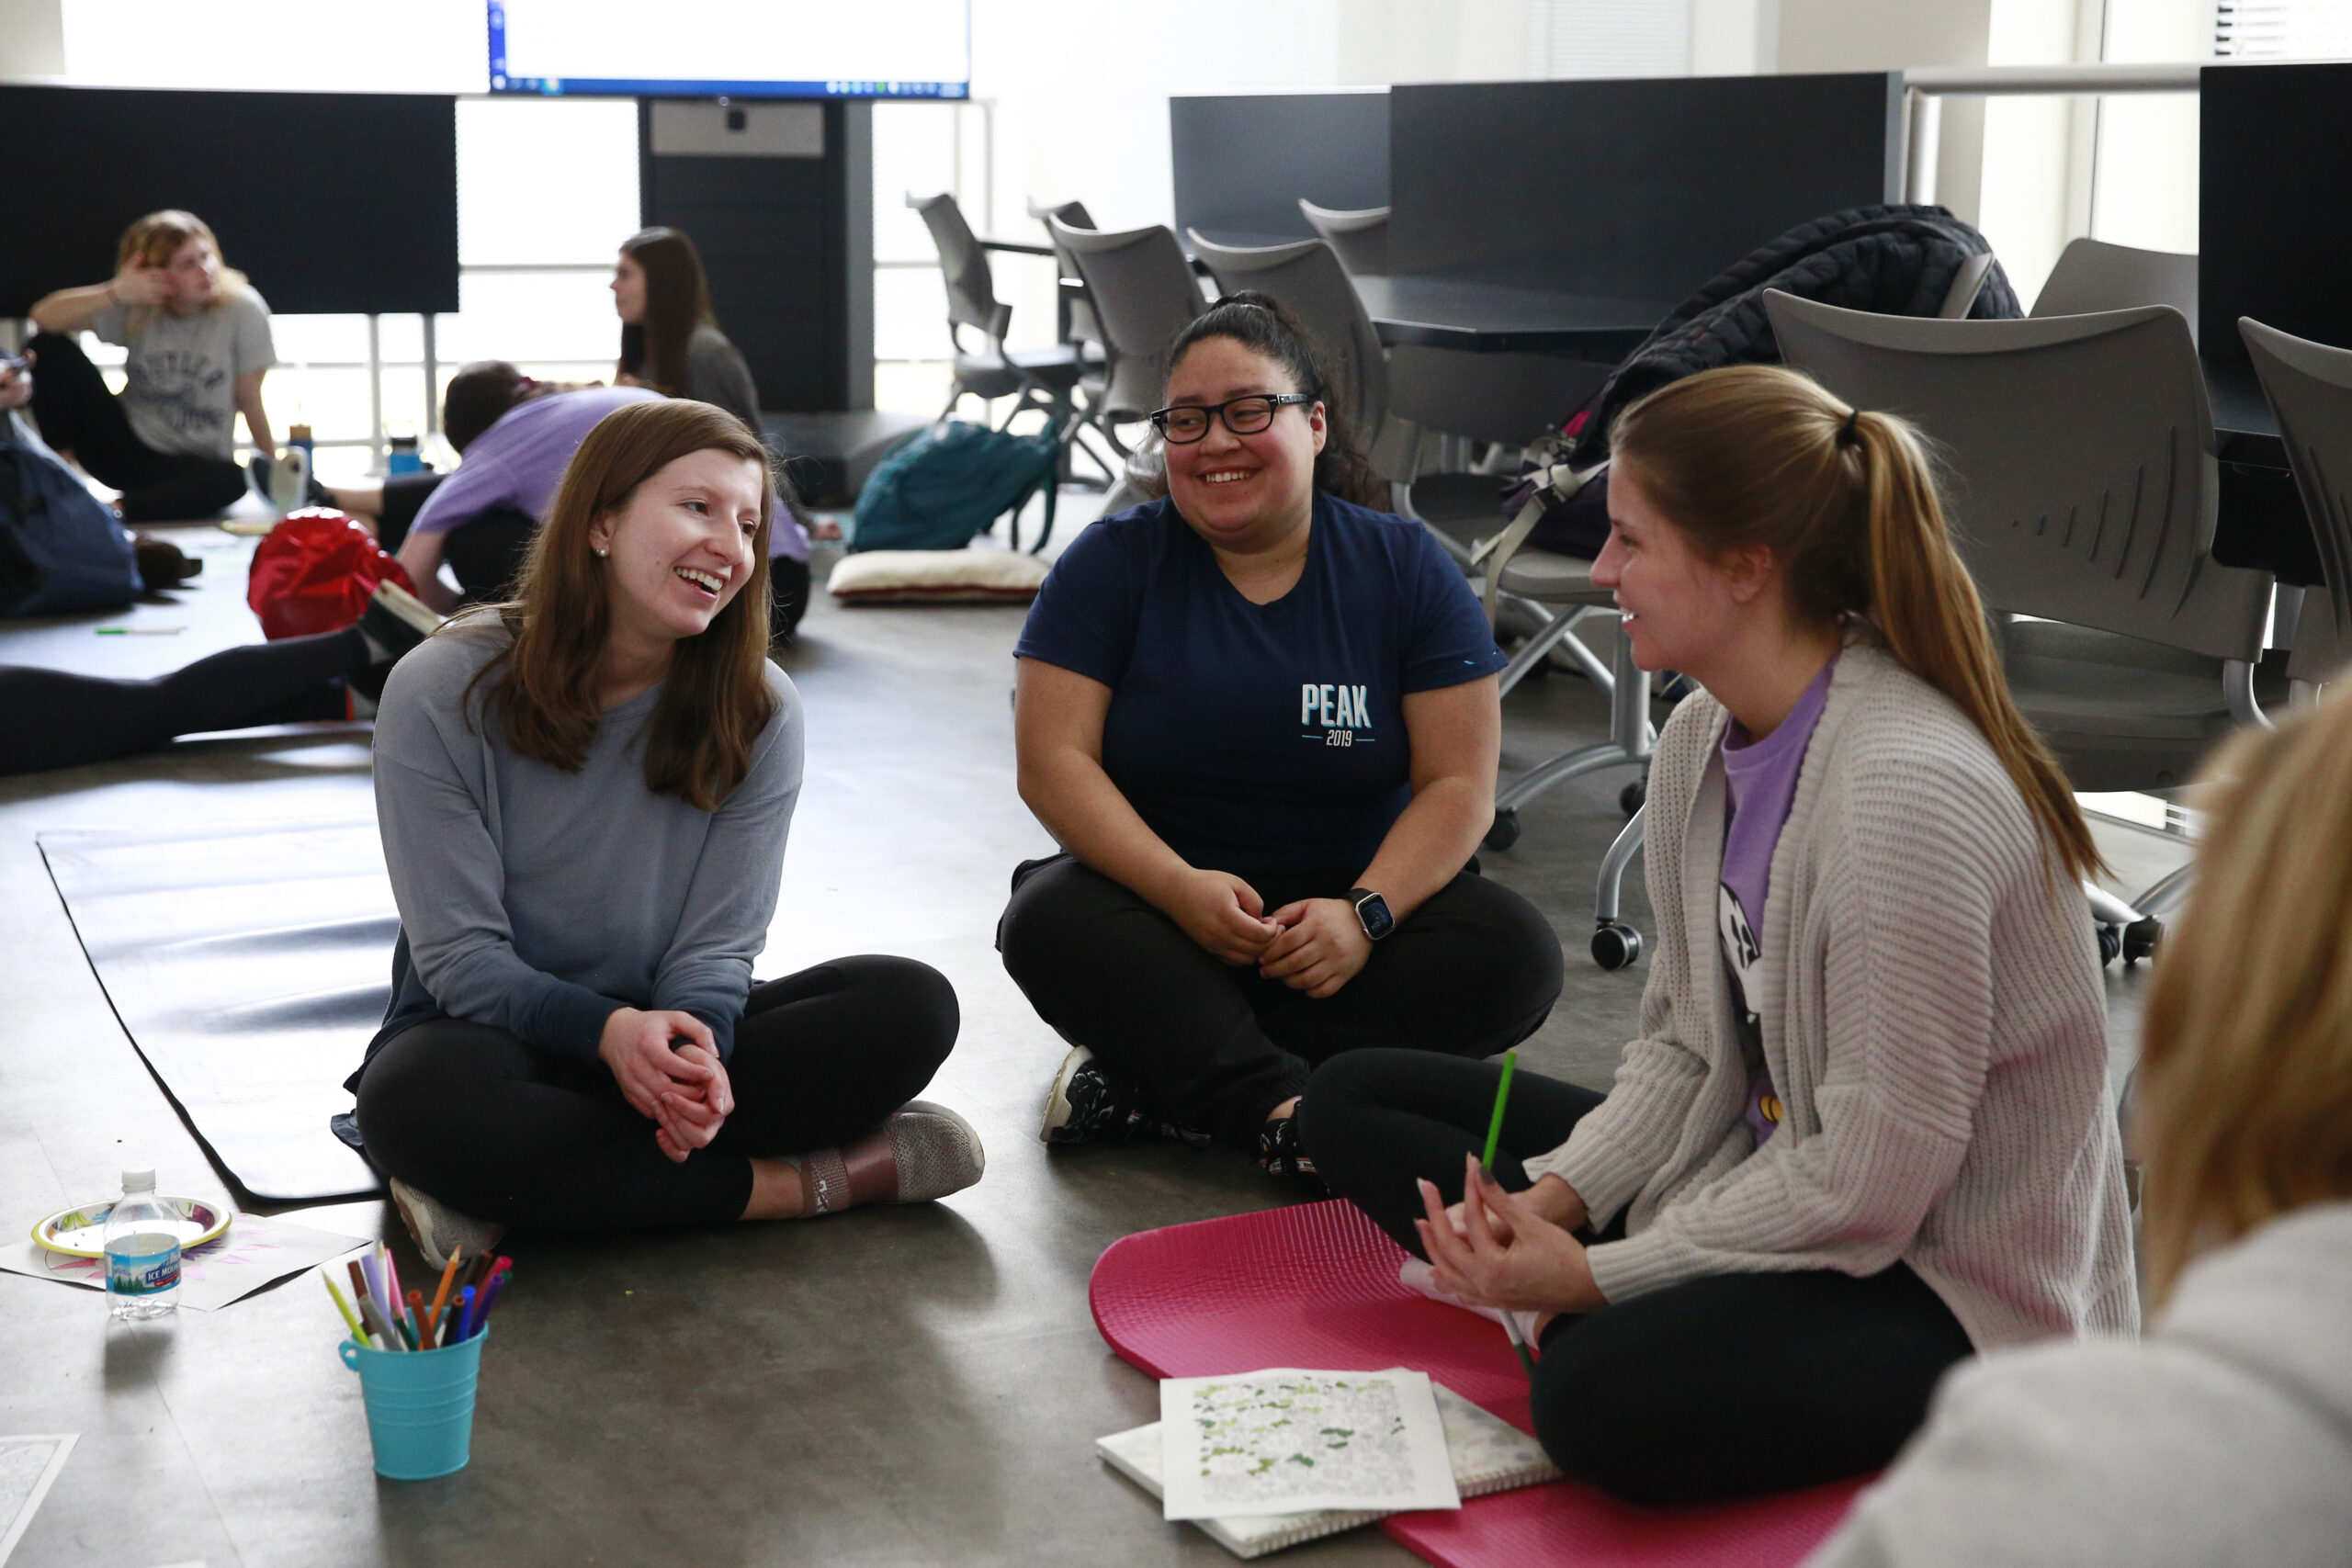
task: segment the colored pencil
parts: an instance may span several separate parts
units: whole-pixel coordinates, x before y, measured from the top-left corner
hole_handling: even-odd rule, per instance
[[[321,1277],[339,1313],[349,1326],[355,1341],[366,1344],[368,1332],[356,1315],[331,1276],[322,1270]]]
[[[366,1296],[377,1305],[379,1314],[389,1325],[392,1314],[384,1288],[382,1269],[377,1255],[371,1251],[359,1260],[366,1280]]]
[[[368,1293],[359,1258],[348,1259],[347,1266],[353,1288],[352,1301],[356,1304],[368,1299]]]
[[[461,1248],[453,1247],[444,1268],[438,1289],[433,1300],[430,1322],[437,1333],[438,1325],[451,1292],[452,1283],[459,1266]]]
[[[389,1351],[401,1351],[408,1348],[398,1332],[393,1330],[376,1302],[371,1298],[363,1302],[360,1310],[368,1326],[382,1342],[379,1348]]]
[[[1482,1169],[1490,1179],[1515,1069],[1516,1050],[1506,1052],[1481,1163]],[[1502,1313],[1502,1325],[1521,1364],[1532,1382],[1534,1374],[1533,1359],[1509,1309]]]
[[[395,1319],[401,1316],[406,1297],[401,1286],[395,1260],[387,1244],[379,1242],[383,1274],[388,1292],[387,1305],[387,1315]]]
[[[407,1294],[409,1316],[413,1326],[419,1350],[430,1350],[435,1348],[432,1331],[432,1317],[427,1314],[422,1291],[413,1289]]]

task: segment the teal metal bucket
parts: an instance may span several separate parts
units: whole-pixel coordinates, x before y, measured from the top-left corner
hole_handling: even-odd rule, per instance
[[[480,1360],[486,1332],[455,1345],[426,1351],[395,1352],[379,1350],[346,1338],[337,1348],[342,1360],[360,1375],[377,1473],[396,1480],[426,1480],[452,1473],[468,1464]]]

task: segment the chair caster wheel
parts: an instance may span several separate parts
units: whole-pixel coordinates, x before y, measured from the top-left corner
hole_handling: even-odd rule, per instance
[[[1641,935],[1635,929],[1617,921],[1603,921],[1597,928],[1591,940],[1591,953],[1597,964],[1605,971],[1614,971],[1631,964],[1640,957],[1643,943]]]
[[[2121,937],[2121,957],[2128,966],[2154,956],[2165,934],[2164,921],[2154,917],[2148,917],[2123,927]]]
[[[1629,818],[1641,810],[1645,804],[1646,793],[1646,779],[1637,779],[1622,788],[1619,797],[1621,811]]]
[[[1518,840],[1521,831],[1517,811],[1507,808],[1497,812],[1494,819],[1483,840],[1487,849],[1499,852],[1509,851]]]
[[[2095,927],[2101,966],[2111,964],[2121,952],[2123,939],[2118,928],[2101,922]]]

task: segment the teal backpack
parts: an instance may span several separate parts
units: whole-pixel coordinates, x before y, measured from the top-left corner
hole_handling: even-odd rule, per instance
[[[878,464],[859,495],[848,551],[962,549],[1007,513],[1013,513],[1011,546],[1020,548],[1018,512],[1041,488],[1045,496],[1043,524],[1031,552],[1042,549],[1053,529],[1062,442],[1056,429],[1024,436],[967,422],[944,421],[901,439]]]

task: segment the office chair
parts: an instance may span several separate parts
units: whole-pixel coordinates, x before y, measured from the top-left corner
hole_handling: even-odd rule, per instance
[[[2242,317],[2237,324],[2270,407],[2276,415],[2304,509],[2315,535],[2324,583],[2304,591],[2292,637],[2288,670],[2298,701],[2339,674],[2352,656],[2352,491],[2346,487],[2352,482],[2352,351],[2308,341]]]
[[[1058,426],[1070,415],[1080,367],[1077,348],[1067,344],[1043,349],[1011,351],[1004,344],[1012,307],[995,299],[989,259],[951,194],[919,197],[910,192],[904,201],[921,216],[933,238],[940,258],[947,298],[954,382],[941,418],[945,420],[967,394],[990,400],[1012,396],[1018,400],[1002,423],[1007,426],[1023,411],[1035,407]],[[981,333],[984,345],[978,353],[967,352],[959,334],[967,326]]]
[[[1855,407],[1904,414],[1938,445],[1953,480],[1949,500],[1955,541],[1998,627],[2011,692],[2080,791],[2155,790],[2185,784],[2211,746],[2234,726],[2267,723],[2255,684],[2273,596],[2269,573],[2220,565],[2211,556],[2219,494],[2215,439],[2203,380],[2186,318],[2171,306],[2008,321],[1948,321],[1870,315],[1771,292],[1765,299],[1784,357]],[[2177,873],[2128,904],[2090,889],[2104,956],[2145,957],[2162,932],[2153,916],[2174,901],[2185,879]]]
[[[1353,210],[1332,209],[1319,207],[1302,197],[1297,202],[1303,215],[1320,238],[1331,246],[1349,276],[1386,275],[1390,269],[1388,237],[1389,207]]]
[[[1096,426],[1125,457],[1130,450],[1116,437],[1115,425],[1140,422],[1159,407],[1165,381],[1164,352],[1174,334],[1205,308],[1190,265],[1172,231],[1163,226],[1114,232],[1078,229],[1049,216],[1046,222],[1057,250],[1066,248],[1091,302],[1105,354],[1104,387],[1096,409]]]
[[[2068,243],[2029,312],[2032,318],[2075,315],[2153,305],[2168,305],[2182,312],[2195,337],[2199,317],[2198,255],[2146,250],[2108,243],[2085,237]]]

